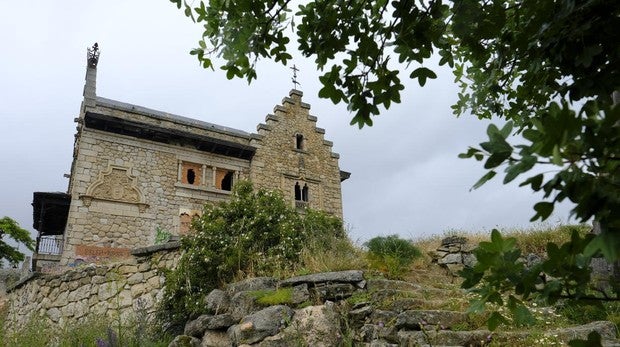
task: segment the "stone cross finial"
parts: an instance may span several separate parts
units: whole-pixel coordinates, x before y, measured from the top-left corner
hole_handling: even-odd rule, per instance
[[[293,70],[293,74],[292,81],[294,85],[294,89],[297,89],[298,86],[300,86],[300,84],[297,80],[297,71],[301,71],[294,65],[289,69]]]
[[[95,44],[91,47],[87,48],[87,61],[89,66],[95,68],[97,67],[99,57],[100,53],[98,45],[98,43],[93,43]]]

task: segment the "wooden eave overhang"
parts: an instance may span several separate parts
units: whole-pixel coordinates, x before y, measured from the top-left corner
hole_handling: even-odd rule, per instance
[[[201,151],[232,157],[249,160],[254,156],[256,149],[255,147],[221,139],[205,135],[201,135],[180,130],[167,128],[103,114],[91,112],[86,112],[84,125],[88,128],[157,142],[161,143],[177,145],[190,145]]]

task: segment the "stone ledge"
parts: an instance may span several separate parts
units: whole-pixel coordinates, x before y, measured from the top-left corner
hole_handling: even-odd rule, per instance
[[[8,293],[21,287],[30,281],[30,280],[35,279],[41,276],[42,274],[38,272],[33,272],[17,281],[16,283],[11,286],[7,287],[6,291],[8,295]]]
[[[180,246],[180,242],[176,241],[168,242],[163,244],[144,247],[137,248],[132,250],[131,254],[135,256],[145,256],[161,251],[178,249]]]

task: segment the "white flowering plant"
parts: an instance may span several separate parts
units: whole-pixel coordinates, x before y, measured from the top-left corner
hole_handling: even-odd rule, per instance
[[[258,276],[270,276],[303,266],[300,256],[305,245],[323,243],[327,247],[329,242],[335,238],[347,238],[340,219],[319,211],[306,210],[304,214],[299,214],[291,205],[287,203],[280,192],[261,189],[255,191],[250,182],[241,181],[236,183],[229,201],[218,204],[205,205],[202,216],[192,221],[192,231],[181,239],[181,256],[177,268],[167,274],[164,297],[161,309],[167,324],[172,328],[188,319],[204,313],[203,299],[210,291],[227,282],[251,275]]]

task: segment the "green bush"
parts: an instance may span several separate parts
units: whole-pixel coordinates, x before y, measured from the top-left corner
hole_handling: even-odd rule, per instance
[[[251,183],[242,181],[236,184],[229,201],[214,205],[205,205],[201,218],[196,218],[192,224],[192,232],[181,239],[181,255],[176,270],[168,272],[161,309],[162,324],[171,331],[178,330],[185,321],[204,313],[203,298],[213,289],[224,283],[251,275],[256,276],[273,276],[303,265],[300,261],[301,252],[306,244],[328,243],[335,238],[346,238],[340,220],[321,212],[307,210],[304,214],[300,214],[284,200],[280,192],[262,190],[254,191]]]
[[[370,267],[378,270],[384,273],[390,278],[401,278],[415,259],[421,256],[421,251],[408,240],[402,239],[396,235],[391,235],[384,237],[377,237],[373,238],[364,244],[368,249],[368,255]]]

